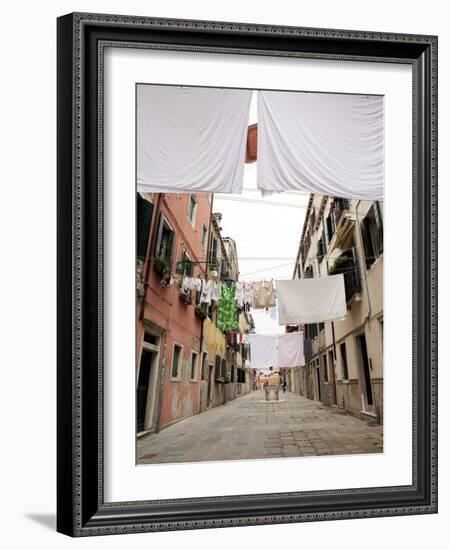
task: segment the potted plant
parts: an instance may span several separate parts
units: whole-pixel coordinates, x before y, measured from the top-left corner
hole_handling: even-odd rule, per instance
[[[166,258],[165,258],[161,256],[156,256],[154,259],[154,268],[155,270],[161,277],[170,270],[170,265]]]
[[[208,316],[208,312],[207,307],[199,304],[195,306],[195,314],[198,318],[203,319],[204,319]]]
[[[189,305],[192,303],[192,294],[191,290],[189,290],[186,292],[183,291],[181,287],[179,291],[179,296],[181,300],[184,304]]]

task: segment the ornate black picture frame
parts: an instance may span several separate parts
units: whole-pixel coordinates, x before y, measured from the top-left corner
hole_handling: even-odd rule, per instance
[[[437,37],[431,36],[275,26],[76,13],[58,18],[58,226],[58,470],[57,531],[73,536],[79,536],[264,524],[429,513],[437,512],[437,64]],[[261,56],[290,56],[371,62],[411,64],[413,72],[413,316],[413,484],[405,486],[274,494],[240,495],[226,497],[182,498],[174,500],[104,503],[103,491],[103,336],[102,332],[103,268],[102,124],[103,54],[105,44],[121,47],[144,47]]]

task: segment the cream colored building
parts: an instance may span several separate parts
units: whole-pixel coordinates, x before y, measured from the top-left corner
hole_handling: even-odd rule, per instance
[[[287,380],[290,390],[315,400],[375,417],[382,423],[383,417],[383,207],[383,202],[352,200],[310,195],[293,278],[321,277],[339,273],[344,274],[347,305],[346,320],[304,325],[306,366],[288,371]]]

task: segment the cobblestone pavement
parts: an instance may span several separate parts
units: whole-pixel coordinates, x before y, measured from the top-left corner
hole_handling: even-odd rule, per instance
[[[137,448],[139,464],[189,462],[221,460],[355,454],[383,452],[383,428],[370,418],[365,419],[343,410],[323,404],[289,392],[280,395],[280,402],[265,402],[263,390],[259,390],[237,398],[225,404],[181,421],[155,434],[139,438]]]

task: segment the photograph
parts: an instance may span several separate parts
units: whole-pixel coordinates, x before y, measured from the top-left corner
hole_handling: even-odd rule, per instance
[[[383,405],[384,97],[375,95],[209,87],[136,83],[136,424],[136,465],[142,465],[383,453]]]

